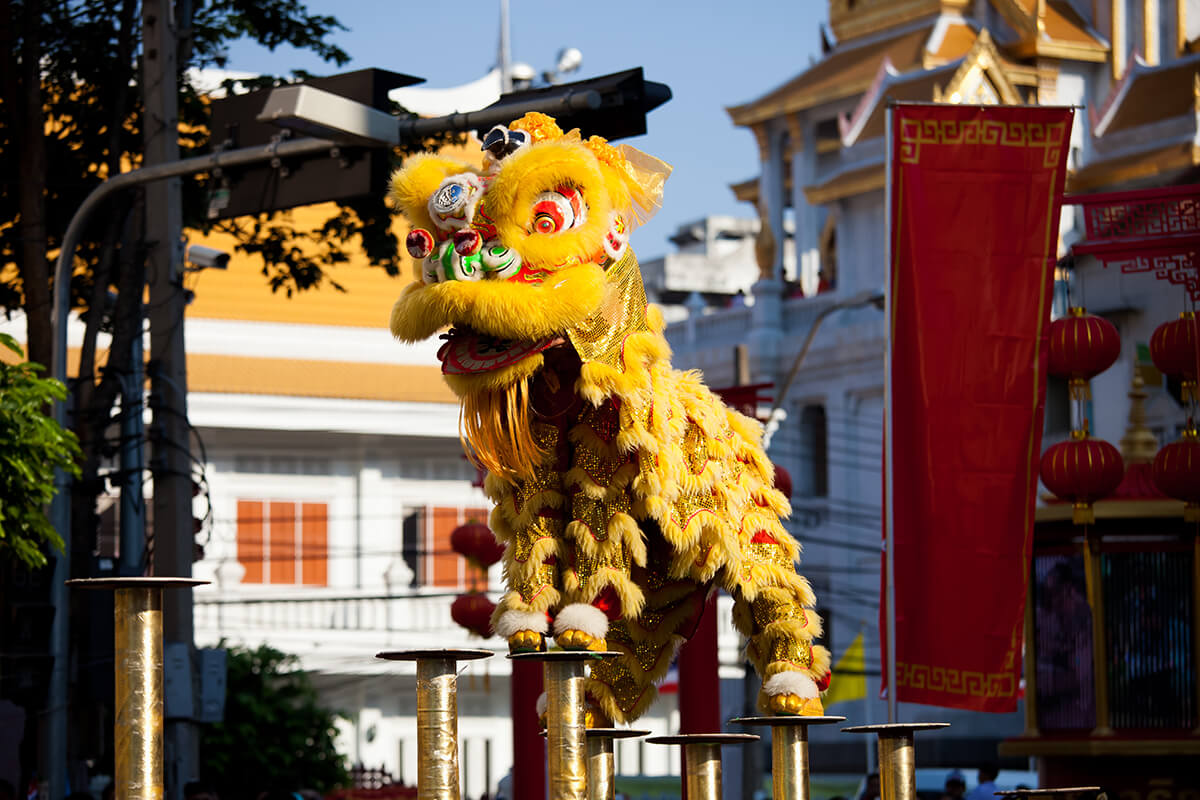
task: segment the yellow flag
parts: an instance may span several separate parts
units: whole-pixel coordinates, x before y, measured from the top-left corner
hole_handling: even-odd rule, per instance
[[[861,630],[833,668],[830,687],[823,698],[823,705],[827,708],[837,702],[866,698],[865,654],[864,649],[864,636]]]

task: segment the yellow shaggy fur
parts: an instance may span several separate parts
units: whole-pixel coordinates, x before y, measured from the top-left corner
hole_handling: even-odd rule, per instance
[[[595,138],[584,141],[541,115],[531,115],[512,126],[530,133],[534,141],[475,174],[483,188],[471,225],[520,255],[525,267],[542,272],[539,280],[453,280],[408,286],[392,310],[390,329],[399,339],[418,341],[448,326],[524,343],[554,338],[554,347],[490,369],[448,371],[447,380],[463,400],[462,431],[468,450],[489,472],[483,488],[495,504],[489,524],[505,548],[503,562],[507,588],[496,615],[553,614],[570,604],[591,603],[610,614],[606,648],[623,654],[593,667],[587,686],[592,701],[613,721],[632,721],[647,709],[677,647],[694,628],[708,592],[719,585],[735,599],[734,622],[749,640],[747,655],[763,678],[793,670],[820,681],[829,671],[828,652],[812,644],[822,629],[809,583],[794,570],[800,547],[779,521],[791,512],[786,498],[773,488],[773,468],[762,449],[760,424],[725,407],[696,374],[672,369],[660,310],[647,306],[633,256],[612,257],[613,234],[623,231],[654,198],[620,151]],[[470,171],[442,158],[415,159],[392,179],[392,198],[413,223],[447,239],[427,210],[428,200],[447,177]],[[582,222],[550,234],[535,233],[533,213],[538,196],[565,187],[583,200]]]

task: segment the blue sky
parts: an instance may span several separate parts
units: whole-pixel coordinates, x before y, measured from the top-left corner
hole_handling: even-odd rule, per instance
[[[655,219],[633,235],[632,244],[643,260],[672,250],[667,238],[678,226],[712,213],[753,216],[753,208],[734,199],[728,185],[758,173],[757,149],[750,131],[734,127],[723,108],[753,99],[804,70],[820,53],[818,25],[827,18],[827,4],[818,0],[730,2],[627,1],[583,4],[561,0],[510,0],[512,60],[526,62],[539,72],[552,67],[562,46],[578,47],[584,55],[579,79],[642,66],[648,79],[670,85],[674,98],[648,116],[649,134],[624,141],[672,164],[675,170],[667,185],[664,206]],[[245,43],[231,47],[229,69],[285,74],[298,67],[320,75],[374,66],[423,77],[429,87],[451,87],[479,78],[496,63],[499,17],[499,0],[465,0],[433,3],[309,0],[309,12],[334,15],[348,28],[333,38],[353,59],[343,68],[326,65],[310,54],[282,47],[273,52]]]

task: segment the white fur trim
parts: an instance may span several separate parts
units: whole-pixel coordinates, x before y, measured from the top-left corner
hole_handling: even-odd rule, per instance
[[[555,617],[553,629],[556,636],[561,634],[568,630],[579,630],[597,639],[605,638],[607,634],[609,621],[604,612],[590,604],[582,603],[569,604],[560,610]]]
[[[494,628],[496,634],[506,639],[510,638],[517,633],[523,631],[533,631],[544,635],[548,629],[548,622],[545,614],[541,612],[526,612],[511,610],[503,613],[496,621]]]
[[[540,717],[545,716],[548,705],[547,693],[543,692],[538,697],[535,705],[537,714]]]
[[[803,699],[813,699],[820,695],[816,684],[811,677],[799,672],[790,671],[775,674],[768,679],[763,686],[764,692],[770,696],[775,696],[789,694],[796,695]]]

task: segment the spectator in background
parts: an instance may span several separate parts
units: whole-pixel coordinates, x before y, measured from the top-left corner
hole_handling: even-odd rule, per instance
[[[956,769],[947,775],[944,785],[944,791],[941,800],[963,800],[966,793],[966,785],[965,776]]]
[[[994,794],[997,790],[995,781],[999,773],[999,769],[995,763],[988,762],[980,766],[978,773],[978,785],[966,795],[966,800],[994,800]]]
[[[866,778],[864,789],[857,800],[879,800],[880,796],[880,789],[879,776],[877,772],[872,772]]]
[[[183,792],[184,796],[184,800],[219,800],[217,793],[209,784],[201,781],[192,781],[185,783]]]

